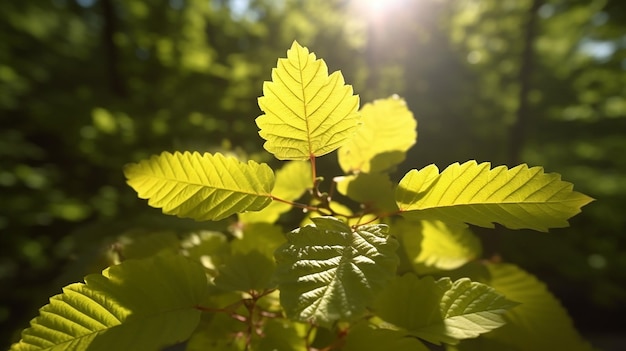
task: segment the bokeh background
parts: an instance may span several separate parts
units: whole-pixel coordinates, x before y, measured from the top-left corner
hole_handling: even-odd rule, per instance
[[[60,288],[106,266],[106,248],[119,234],[134,230],[192,230],[221,224],[197,223],[162,215],[142,202],[124,182],[122,165],[165,150],[227,151],[280,166],[263,151],[254,120],[260,113],[256,100],[278,57],[283,57],[294,39],[325,59],[331,71],[340,70],[364,102],[397,94],[405,98],[419,122],[419,141],[395,176],[434,162],[442,169],[449,163],[473,159],[512,166],[521,162],[541,166],[575,184],[575,189],[598,199],[571,221],[572,227],[544,233],[503,230],[480,232],[490,253],[497,253],[537,275],[562,300],[580,331],[596,345],[610,351],[622,349],[623,317],[626,313],[626,201],[626,0],[319,0],[0,0],[0,348],[6,347]]]

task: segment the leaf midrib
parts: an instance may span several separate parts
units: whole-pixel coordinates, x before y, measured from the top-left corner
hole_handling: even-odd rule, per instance
[[[189,181],[181,180],[177,178],[169,178],[161,176],[153,175],[142,175],[145,177],[153,178],[165,181],[171,182],[188,185],[199,186],[218,190],[246,194],[251,195],[255,195],[265,197],[272,197],[271,192],[266,194],[264,193],[257,193],[246,191],[239,189],[233,189],[222,187],[209,185],[201,183],[196,183]]]

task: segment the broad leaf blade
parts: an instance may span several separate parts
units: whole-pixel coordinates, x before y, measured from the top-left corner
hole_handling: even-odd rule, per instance
[[[138,163],[127,165],[124,171],[129,185],[138,192],[140,198],[149,199],[148,204],[153,207],[162,208],[163,213],[199,220],[219,220],[239,212],[261,210],[271,202],[270,192],[274,183],[274,175],[269,166],[251,161],[244,163],[230,157],[226,157],[219,153],[213,155],[206,153],[202,155],[196,152],[174,153],[165,152]]]
[[[183,257],[170,255],[140,260],[128,260],[119,265],[108,268],[101,274],[92,274],[85,278],[86,284],[78,283],[72,284],[64,288],[64,293],[51,298],[50,303],[40,310],[40,316],[31,321],[31,327],[23,331],[21,341],[11,347],[11,351],[58,350],[158,350],[164,346],[185,340],[190,336],[200,320],[200,311],[194,307],[206,300],[207,294],[207,281],[201,266]]]
[[[407,257],[417,273],[424,274],[439,270],[453,270],[480,256],[482,251],[480,240],[469,230],[468,226],[462,223],[446,223],[439,221],[405,221],[398,221],[394,227],[398,232],[403,247]]]
[[[374,302],[372,307],[376,315],[397,328],[407,331],[414,331],[434,323],[443,321],[439,310],[439,306],[441,299],[447,288],[446,286],[441,286],[430,275],[421,279],[410,273],[394,278],[377,297]]]
[[[378,316],[395,327],[433,343],[438,344],[442,342],[452,344],[458,343],[458,340],[475,337],[503,325],[504,321],[501,315],[516,304],[507,300],[493,289],[481,283],[471,282],[467,279],[460,279],[453,283],[447,277],[436,282],[430,275],[420,279],[412,274],[406,274],[397,278],[389,284],[377,298],[373,307]]]
[[[505,321],[502,315],[508,310],[518,304],[508,300],[489,286],[464,278],[455,281],[449,289],[444,294],[441,300],[440,307],[442,322],[432,324],[414,331],[413,334],[424,338],[432,342],[443,342],[455,345],[460,340],[476,337],[504,325]]]
[[[393,212],[397,211],[397,205],[395,204],[393,186],[388,174],[371,173],[373,174],[362,173],[355,175],[351,175],[333,178],[337,183],[337,190],[342,194],[362,204],[379,212]]]
[[[289,201],[294,201],[301,197],[309,187],[310,189],[313,183],[311,166],[310,162],[296,161],[292,161],[285,164],[281,169],[276,172],[276,178],[274,187],[271,194],[276,198]],[[262,222],[267,223],[274,223],[282,213],[289,211],[293,207],[289,204],[278,201],[273,201],[270,205],[260,211],[252,212],[247,212],[239,214],[240,221],[246,223]]]
[[[276,266],[273,254],[278,247],[286,241],[280,227],[266,223],[252,223],[244,226],[242,236],[234,239],[229,243],[233,255],[226,259],[219,269],[219,274],[215,280],[216,286],[223,290],[248,292],[252,290],[261,291],[275,286],[272,280]]]
[[[181,241],[182,253],[183,255],[199,262],[204,266],[206,272],[210,277],[214,277],[217,272],[217,267],[222,264],[225,259],[230,255],[230,248],[227,236],[220,232],[208,231],[200,231],[191,233]]]
[[[338,162],[345,173],[356,172],[373,173],[387,170],[403,161],[407,150],[415,144],[417,136],[417,122],[412,114],[408,109],[404,100],[396,96],[379,100],[364,105],[360,112],[363,124],[352,138],[338,150]]]
[[[350,320],[362,314],[376,292],[380,291],[394,274],[397,263],[395,252],[398,243],[387,235],[387,225],[364,225],[354,231],[343,222],[332,217],[311,218],[314,224],[297,229],[287,235],[288,242],[276,251],[277,269],[277,277],[281,294],[281,304],[290,318],[302,321],[312,321],[323,326],[329,326],[337,320]]]
[[[502,165],[490,170],[490,163],[478,164],[474,161],[469,161],[461,165],[457,163],[451,165],[440,174],[436,166],[430,165],[418,171],[413,170],[406,174],[396,190],[396,201],[400,209],[406,216],[419,219],[434,219],[449,222],[460,221],[484,227],[493,227],[496,222],[512,229],[527,228],[546,232],[550,228],[567,227],[569,218],[580,212],[581,207],[593,200],[586,195],[573,191],[573,185],[560,179],[558,174],[550,173],[546,174],[541,167],[528,168],[525,164],[509,169]]]
[[[409,336],[400,331],[385,329],[377,329],[364,323],[360,323],[355,326],[351,327],[346,340],[345,345],[341,351],[383,350],[404,351],[427,351],[430,349],[416,338]]]
[[[351,136],[359,122],[358,106],[359,98],[353,94],[352,87],[344,84],[344,77],[337,71],[328,76],[328,69],[324,61],[316,58],[315,54],[310,52],[295,41],[287,53],[287,58],[279,59],[277,67],[272,70],[272,81],[263,83],[263,96],[259,98],[258,103],[264,114],[255,120],[260,130],[259,135],[265,139],[264,148],[280,160],[307,160],[311,157],[324,155],[337,149]]]
[[[490,285],[508,297],[522,303],[505,314],[506,325],[501,328],[483,336],[478,340],[467,343],[463,342],[459,345],[459,350],[481,350],[490,351],[501,350],[504,344],[522,351],[549,351],[554,350],[589,351],[593,349],[579,335],[567,313],[560,303],[547,289],[545,285],[533,276],[513,265],[507,264],[489,264],[487,267],[491,275]],[[479,349],[472,345],[480,345]]]

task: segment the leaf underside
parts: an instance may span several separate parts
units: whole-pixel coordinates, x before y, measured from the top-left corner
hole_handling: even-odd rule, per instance
[[[352,86],[344,84],[344,79],[341,73],[337,71],[329,75],[325,62],[294,41],[287,53],[287,58],[279,59],[277,67],[272,70],[272,81],[263,83],[263,96],[258,99],[259,106],[264,113],[256,119],[260,136],[265,139],[264,148],[280,160],[307,160],[314,156],[321,156],[336,150],[352,135],[359,122],[358,108],[359,104],[359,97],[353,94]]]
[[[244,163],[232,157],[226,157],[219,153],[214,155],[207,153],[202,155],[196,152],[174,153],[163,152],[159,155],[125,167],[124,172],[128,183],[138,194],[140,198],[147,199],[150,206],[162,209],[163,213],[198,220],[219,220],[240,212],[261,210],[271,202],[271,191],[274,184],[274,175],[269,166],[251,161]]]
[[[302,321],[312,321],[320,325],[327,326],[338,320],[350,320],[361,315],[376,292],[382,289],[387,281],[393,277],[397,263],[395,252],[397,245],[395,239],[387,237],[387,225],[364,225],[354,231],[343,222],[332,217],[311,218],[314,224],[297,229],[287,235],[288,242],[276,251],[277,275],[280,291],[281,304],[290,318]]]
[[[20,342],[13,345],[10,351],[63,350],[156,350],[167,345],[182,341],[189,337],[199,322],[201,312],[194,307],[205,299],[207,294],[207,280],[201,266],[181,256],[169,255],[140,260],[129,260],[119,265],[108,268],[101,274],[93,274],[86,277],[84,283],[76,283],[65,287],[62,294],[52,297],[49,304],[41,308],[40,315],[31,321],[31,327],[24,330]]]
[[[528,168],[524,163],[511,169],[501,166],[490,169],[490,163],[477,164],[475,160],[461,164],[452,164],[440,173],[434,164],[419,170],[413,170],[406,174],[396,190],[396,201],[403,215],[418,219],[434,219],[449,222],[463,222],[489,228],[498,223],[512,229],[527,228],[545,232],[550,228],[567,227],[569,218],[580,212],[581,207],[593,200],[586,195],[573,191],[573,184],[560,180],[560,175],[552,173],[545,174],[541,167]]]

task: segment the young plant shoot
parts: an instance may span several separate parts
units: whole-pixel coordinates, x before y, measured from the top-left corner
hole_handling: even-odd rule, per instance
[[[143,254],[133,255],[132,244],[122,248],[124,259],[100,273],[88,275],[83,283],[70,284],[44,306],[10,351],[61,350],[155,350],[184,341],[186,350],[428,350],[431,344],[442,345],[448,350],[591,350],[574,329],[566,312],[541,282],[515,265],[482,259],[481,243],[468,225],[491,228],[498,224],[507,228],[543,231],[562,227],[593,199],[576,191],[556,174],[522,164],[510,168],[472,161],[453,164],[440,171],[434,164],[407,172],[396,185],[389,176],[417,140],[417,122],[402,98],[393,96],[362,105],[339,71],[329,74],[325,62],[295,41],[273,71],[258,101],[262,114],[255,121],[266,150],[279,160],[287,161],[276,172],[265,163],[241,160],[220,153],[166,152],[124,167],[128,184],[151,206],[162,209],[165,214],[202,221],[226,221],[231,230],[193,233],[181,237],[158,233],[142,237]],[[315,160],[335,151],[342,174],[320,176]],[[301,212],[301,226],[284,228],[279,224]]]

